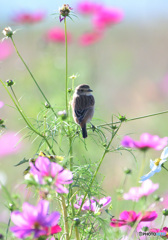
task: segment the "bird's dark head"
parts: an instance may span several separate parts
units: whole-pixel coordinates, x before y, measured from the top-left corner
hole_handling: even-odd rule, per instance
[[[75,91],[77,91],[75,92],[79,95],[91,95],[91,92],[94,92],[90,89],[89,85],[84,84],[80,84],[82,85],[77,86]]]

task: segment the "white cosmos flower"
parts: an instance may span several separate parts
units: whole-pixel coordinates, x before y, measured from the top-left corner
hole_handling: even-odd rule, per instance
[[[163,163],[165,163],[168,159],[168,147],[166,147],[165,149],[164,147],[163,153],[162,151],[161,157],[153,161],[154,160],[150,160],[150,167],[151,171],[145,175],[141,177],[140,181],[138,182],[142,182],[148,179],[152,176],[157,172],[160,172],[161,171],[161,167]]]

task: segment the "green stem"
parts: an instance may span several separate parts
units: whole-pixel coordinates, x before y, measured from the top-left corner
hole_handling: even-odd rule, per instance
[[[80,238],[78,228],[79,227],[75,226],[75,234],[76,240],[80,240]]]
[[[64,231],[65,239],[68,240],[69,240],[69,228],[68,223],[67,210],[66,206],[65,199],[62,195],[61,198],[62,202],[61,200],[62,206],[63,215],[64,225]]]
[[[70,171],[73,171],[73,157],[72,140],[71,131],[69,123],[69,114],[68,97],[68,52],[67,35],[67,27],[66,18],[64,19],[65,35],[65,54],[66,62],[65,77],[65,81],[66,101],[66,112],[68,116],[68,128],[69,144],[69,157]],[[73,196],[71,200],[71,205],[73,217],[74,217],[75,213],[74,208]],[[79,238],[79,236],[78,227],[75,227],[76,240],[80,239]],[[69,191],[69,193],[70,199],[73,194],[73,192],[71,186],[70,185]]]
[[[161,229],[165,226],[164,225],[166,219],[166,216],[163,216],[161,225],[160,229]]]
[[[6,235],[5,240],[7,240],[7,238],[8,234],[11,221],[11,217],[10,216],[8,223],[8,225],[6,231]]]
[[[5,85],[1,79],[0,81],[10,97],[14,104],[17,109],[26,123],[29,128],[35,133],[45,140],[45,141],[50,149],[55,156],[55,153],[51,146],[46,137],[37,131],[32,125],[27,118],[23,113],[22,109],[18,107],[18,106],[14,99]]]
[[[112,136],[107,146],[108,147],[106,147],[101,159],[100,160],[98,164],[97,169],[96,169],[91,181],[87,191],[86,192],[83,199],[80,207],[77,213],[78,214],[80,213],[83,205],[87,196],[88,192],[89,192],[92,185],[96,177],[102,163],[106,155],[109,151],[109,148],[111,144],[113,139],[117,133],[120,128],[122,123],[120,123],[119,127],[117,129],[113,134],[112,132]]]
[[[68,51],[67,36],[67,29],[66,18],[64,19],[65,33],[65,48],[66,62],[66,67],[65,72],[66,70],[65,75],[65,83],[66,97],[65,95],[66,99],[66,111],[67,115],[69,115],[68,110]]]
[[[56,118],[57,116],[57,115],[51,105],[49,101],[45,95],[37,82],[29,68],[23,59],[18,50],[12,37],[11,38],[12,42],[16,51],[16,52],[26,68],[32,78],[38,89],[44,98],[46,102],[50,105],[50,107]]]
[[[168,113],[168,110],[164,111],[152,114],[145,115],[138,117],[128,119],[127,118],[125,122],[127,122],[137,120],[146,118],[154,116],[161,115],[167,113]],[[113,123],[107,123],[105,124],[101,124],[96,127],[101,127],[109,125],[111,125]],[[114,122],[113,124],[116,124],[121,123],[121,121],[116,121],[118,122]]]

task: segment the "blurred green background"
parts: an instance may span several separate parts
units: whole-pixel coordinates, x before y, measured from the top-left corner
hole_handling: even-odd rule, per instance
[[[72,40],[68,48],[68,75],[77,74],[81,75],[75,81],[76,86],[82,83],[89,84],[93,90],[96,102],[94,118],[92,122],[96,125],[99,119],[110,123],[112,114],[116,115],[120,114],[130,118],[162,111],[168,110],[168,83],[165,79],[168,74],[168,56],[167,52],[168,34],[167,28],[168,24],[168,17],[167,13],[168,5],[166,1],[149,1],[144,1],[110,1],[106,1],[106,5],[119,6],[125,13],[124,20],[119,24],[109,27],[100,41],[87,47],[82,47],[78,41],[80,34],[90,30],[89,18],[80,17],[72,22],[68,19],[68,30],[72,36]],[[49,15],[60,6],[61,2],[48,1],[46,6],[45,1],[39,1],[33,6],[32,2],[24,4],[20,1],[7,2],[3,4],[1,19],[1,30],[9,24],[13,30],[19,29],[14,36],[15,42],[21,54],[57,112],[65,109],[65,48],[63,44],[45,42],[45,32],[52,27],[57,26],[63,27],[63,23],[59,23],[58,17]],[[16,82],[14,88],[17,95],[21,100],[21,104],[30,118],[36,118],[38,113],[43,109],[44,101],[22,63],[14,51],[11,56],[0,62],[0,78],[4,81],[11,78]],[[137,186],[137,172],[144,155],[138,151],[134,153],[137,158],[138,164],[128,152],[109,154],[105,159],[100,171],[105,176],[103,187],[107,195],[112,196],[112,203],[115,210],[115,190],[119,187],[124,177],[123,170],[126,166],[133,170],[133,175],[127,179],[125,191],[127,192],[131,186]],[[22,150],[15,155],[0,158],[0,171],[5,173],[7,177],[7,187],[12,193],[23,192],[23,188],[19,185],[23,182],[23,171],[27,165],[17,167],[13,166],[24,158],[29,159],[35,154],[37,143],[32,143],[26,139],[22,142]],[[162,137],[168,136],[168,114],[162,115],[132,122],[124,123],[113,145],[118,147],[122,138],[125,134],[130,134],[132,138],[138,140],[141,133],[145,132]],[[0,117],[4,119],[8,131],[20,131],[25,125],[18,112],[12,108],[13,104],[0,84],[0,100],[6,104],[0,111]],[[47,10],[47,19],[38,24],[26,26],[19,26],[13,23],[10,18],[15,11],[25,9],[33,10],[39,8]],[[87,156],[96,161],[101,157],[102,149],[97,147],[93,141],[88,136],[88,153],[83,145],[74,153],[74,158],[79,159]],[[161,187],[157,192],[163,194],[166,190],[167,173],[163,169],[162,173],[157,174],[152,178],[153,182],[159,182]],[[0,189],[1,212],[0,221],[8,222],[8,212],[5,208],[1,190]],[[149,159],[159,157],[160,153],[150,149],[146,156],[147,164],[145,173],[149,172]],[[131,209],[132,203],[121,200],[120,211],[124,210],[127,203],[127,210]],[[69,1],[70,5],[75,9],[76,1]],[[27,133],[23,131],[21,135]]]

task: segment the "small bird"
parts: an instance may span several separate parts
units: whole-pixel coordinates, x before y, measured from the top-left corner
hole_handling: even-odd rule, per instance
[[[81,126],[83,138],[86,138],[87,136],[86,123],[90,122],[93,116],[94,112],[94,107],[95,101],[93,96],[92,93],[93,92],[88,85],[84,84],[80,84],[82,85],[77,86],[74,93],[72,103],[73,117],[75,122]]]

